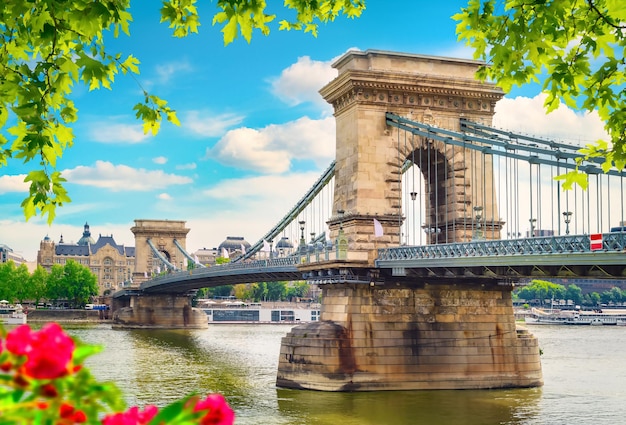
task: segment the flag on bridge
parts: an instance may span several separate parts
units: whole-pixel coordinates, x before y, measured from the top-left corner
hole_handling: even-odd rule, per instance
[[[194,255],[194,260],[197,265],[200,265],[199,259],[198,259],[197,255]]]
[[[228,260],[229,256],[229,252],[224,248],[222,248],[222,256],[223,258],[227,258]]]
[[[242,255],[246,254],[246,249],[244,245],[242,243],[241,246],[241,253]]]
[[[271,250],[271,248],[268,242],[264,239],[263,242],[263,246],[262,251],[266,252],[270,252]]]
[[[383,228],[380,222],[375,218],[373,219],[374,227],[374,235],[375,237],[379,237],[383,236],[384,232],[383,233]]]

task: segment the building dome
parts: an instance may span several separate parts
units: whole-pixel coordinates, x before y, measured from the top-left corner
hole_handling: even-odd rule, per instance
[[[79,240],[77,244],[78,245],[84,245],[95,244],[95,242],[91,235],[89,228],[89,226],[86,222],[84,226],[84,231],[82,236]]]
[[[219,245],[218,249],[221,251],[223,249],[227,250],[228,252],[241,251],[242,244],[246,250],[250,248],[251,245],[246,241],[245,241],[243,237],[233,236],[229,236]]]
[[[293,248],[293,245],[287,237],[282,237],[276,245],[276,248],[279,249],[289,249]]]

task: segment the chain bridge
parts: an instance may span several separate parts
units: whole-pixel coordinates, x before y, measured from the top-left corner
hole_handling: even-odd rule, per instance
[[[183,244],[171,233],[163,243],[163,234],[143,235],[135,277],[141,284],[114,294],[119,326],[206,327],[206,318],[190,307],[188,294],[197,288],[262,281],[306,280],[322,287],[321,321],[296,327],[283,339],[277,381],[278,386],[331,391],[529,387],[543,384],[537,340],[514,322],[511,293],[516,282],[523,278],[592,276],[603,278],[626,277],[626,235],[623,170],[602,171],[600,160],[577,161],[579,146],[565,141],[547,140],[492,127],[493,108],[504,93],[495,85],[477,81],[473,76],[482,63],[466,60],[370,50],[348,52],[334,64],[339,76],[319,91],[334,108],[336,120],[336,159],[288,213],[254,245],[229,263],[208,268],[182,266],[193,258],[184,250],[185,229],[175,229]],[[565,191],[559,176],[576,168],[586,173],[586,190],[576,187]],[[157,266],[169,272],[149,278]]]

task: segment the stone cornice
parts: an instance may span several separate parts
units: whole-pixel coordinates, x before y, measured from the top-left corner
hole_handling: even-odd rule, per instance
[[[400,73],[394,74],[371,71],[366,72],[351,70],[344,73],[323,88],[319,93],[334,107],[336,114],[355,103],[396,107],[441,109],[477,113],[492,113],[496,102],[504,96],[503,91],[494,85],[466,79],[451,79],[451,77]]]

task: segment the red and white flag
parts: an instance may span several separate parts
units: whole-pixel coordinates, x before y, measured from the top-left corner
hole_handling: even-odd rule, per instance
[[[603,238],[602,234],[590,234],[589,239],[590,237],[590,250],[592,251],[599,250],[603,249]]]

